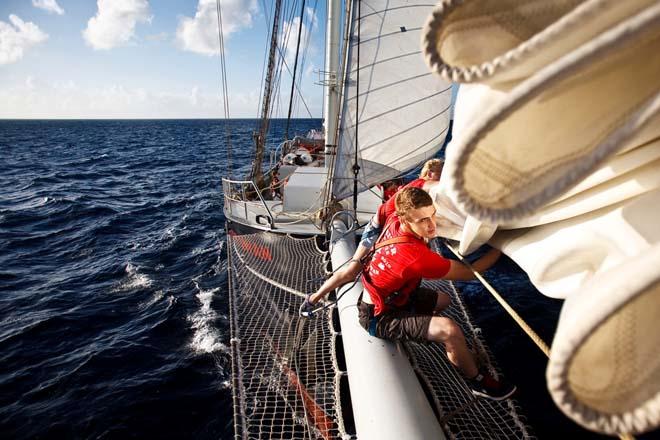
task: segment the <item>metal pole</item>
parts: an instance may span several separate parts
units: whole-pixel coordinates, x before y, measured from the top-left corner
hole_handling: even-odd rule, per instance
[[[325,98],[324,119],[325,141],[325,155],[334,154],[336,147],[336,134],[337,120],[339,105],[339,86],[338,82],[340,30],[341,24],[341,0],[328,0],[327,7],[326,44],[326,53],[325,68],[327,76],[325,80]],[[330,161],[326,160],[327,165]]]

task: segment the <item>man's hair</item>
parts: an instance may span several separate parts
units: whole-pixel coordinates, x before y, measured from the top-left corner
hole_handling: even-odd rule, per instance
[[[397,193],[395,201],[396,214],[401,218],[408,219],[408,214],[410,210],[424,207],[432,205],[433,203],[432,199],[428,193],[421,189],[416,187],[407,187]]]
[[[430,170],[434,169],[438,169],[442,167],[444,163],[445,162],[441,159],[430,159],[424,164],[419,176],[419,178],[423,178],[424,179],[428,177],[428,174]]]

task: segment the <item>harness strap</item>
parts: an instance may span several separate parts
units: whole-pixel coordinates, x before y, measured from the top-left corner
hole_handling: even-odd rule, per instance
[[[374,251],[388,245],[404,243],[413,243],[416,241],[415,240],[408,236],[397,236],[399,237],[394,237],[384,241],[376,244],[374,248]]]
[[[373,249],[364,257],[362,261],[363,267],[366,267],[367,264],[371,259],[376,250],[388,245],[399,244],[411,244],[416,242],[412,237],[408,236],[397,236],[381,242],[376,243]],[[389,306],[391,303],[400,293],[399,291],[395,291],[384,298],[384,303]],[[369,277],[366,271],[362,271],[362,276],[366,278],[370,283]],[[375,330],[375,322],[374,324],[374,332]],[[370,333],[371,331],[371,323],[370,325]]]

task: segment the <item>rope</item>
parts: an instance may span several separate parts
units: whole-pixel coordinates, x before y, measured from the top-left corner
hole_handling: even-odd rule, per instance
[[[475,270],[471,264],[463,258],[463,256],[448,243],[445,240],[445,244],[459,260],[469,268],[475,276],[509,314],[514,320],[525,332],[549,359],[550,356],[550,348],[543,340],[524,320],[503,298],[481,274]],[[634,440],[634,436],[626,433],[622,433],[617,436],[622,440]]]
[[[220,56],[221,86],[223,98],[224,124],[226,139],[227,170],[230,180],[232,175],[232,155],[231,132],[229,124],[230,112],[228,90],[228,86],[225,55],[223,23],[222,18],[222,9],[220,0],[216,0],[216,7],[218,30],[218,36]]]
[[[488,282],[482,275],[477,272],[469,262],[465,260],[461,254],[445,241],[445,245],[459,258],[459,260],[469,268],[475,276],[482,284],[495,298],[500,304],[526,333],[545,355],[549,358],[550,354],[550,348],[542,339],[523,319],[503,298]]]
[[[295,88],[296,74],[298,65],[298,61],[302,31],[305,11],[305,0],[302,0],[301,7],[300,17],[298,25],[298,31],[295,57],[294,62],[294,66],[292,76],[292,80],[290,96],[288,113],[285,130],[285,139],[289,139],[289,128],[293,107],[293,103]]]

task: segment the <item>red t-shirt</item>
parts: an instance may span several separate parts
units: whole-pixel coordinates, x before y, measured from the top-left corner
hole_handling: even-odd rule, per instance
[[[365,269],[365,276],[363,276],[363,284],[375,306],[375,316],[385,312],[391,307],[385,304],[385,299],[395,292],[401,292],[392,299],[390,304],[399,307],[404,306],[408,301],[410,295],[417,287],[423,278],[437,279],[443,277],[449,271],[450,262],[436,253],[430,250],[424,241],[411,233],[402,231],[402,226],[398,217],[394,216],[388,219],[385,232],[381,235],[379,242],[395,237],[402,236],[409,236],[413,243],[402,243],[387,245],[376,250],[370,262]]]
[[[384,203],[380,205],[377,212],[379,224],[382,227],[385,223],[388,217],[394,213],[396,209],[395,204],[395,196],[392,196]],[[419,178],[412,181],[399,189],[397,192],[405,188],[412,187],[422,188],[426,180],[421,178]]]

